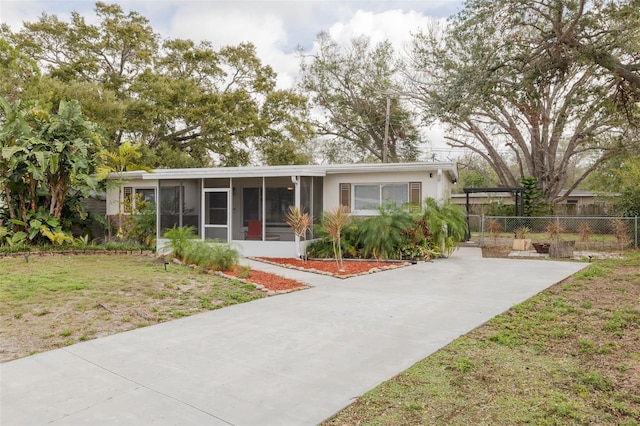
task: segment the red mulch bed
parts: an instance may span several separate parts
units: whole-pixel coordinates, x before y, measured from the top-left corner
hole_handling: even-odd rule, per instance
[[[339,278],[347,278],[352,276],[366,274],[405,266],[409,264],[405,262],[364,261],[366,260],[345,260],[343,263],[343,270],[339,270],[336,260],[311,260],[303,261],[299,259],[293,258],[257,257],[256,260],[296,269],[329,275]]]
[[[301,282],[274,274],[252,269],[249,272],[249,276],[241,278],[246,281],[264,286],[267,290],[281,292],[297,290],[308,287],[307,285]],[[228,270],[221,272],[225,275],[239,278],[239,276],[244,274],[239,270]]]

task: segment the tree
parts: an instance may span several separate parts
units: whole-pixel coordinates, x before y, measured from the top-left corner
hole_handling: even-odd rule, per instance
[[[462,193],[464,188],[470,188],[495,187],[498,183],[498,181],[495,173],[485,161],[477,155],[471,153],[467,153],[457,158],[456,160],[458,164],[459,174],[458,184],[454,189],[455,192]]]
[[[85,118],[77,101],[61,102],[56,111],[50,112],[43,109],[36,103],[23,107],[10,105],[5,99],[0,96],[0,101],[4,114],[2,118],[3,127],[0,131],[0,143],[2,147],[0,165],[1,169],[0,178],[4,191],[4,199],[8,213],[14,224],[25,227],[32,236],[33,227],[38,232],[47,215],[55,218],[57,224],[62,216],[65,200],[71,191],[81,191],[86,195],[90,189],[95,188],[95,180],[92,176],[95,170],[95,159],[97,151],[101,148],[103,139],[96,125]]]
[[[547,0],[528,2],[517,0],[471,0],[463,11],[452,19],[447,27],[422,33],[416,36],[411,58],[413,72],[408,76],[414,87],[416,100],[423,108],[427,117],[444,123],[448,130],[446,140],[450,146],[464,148],[476,153],[489,163],[497,175],[501,186],[517,186],[522,178],[533,177],[537,182],[546,202],[561,200],[560,191],[567,185],[566,197],[600,164],[624,149],[634,145],[628,127],[614,108],[614,98],[618,85],[607,70],[592,62],[576,60],[557,46],[549,46],[548,41],[556,23],[574,24],[575,31],[581,31],[592,18],[581,10],[579,3]],[[567,171],[579,164],[585,166],[569,185]]]
[[[524,189],[522,196],[524,205],[522,215],[525,216],[543,216],[549,214],[549,207],[545,200],[544,194],[541,191],[535,178],[531,177],[526,177],[521,180],[521,185]]]
[[[417,146],[420,141],[420,135],[413,121],[413,114],[401,105],[398,94],[400,87],[395,80],[400,66],[390,42],[386,41],[373,46],[368,37],[354,38],[345,50],[326,33],[320,33],[316,39],[317,53],[310,55],[301,54],[301,80],[298,84],[302,90],[311,94],[311,102],[324,116],[317,124],[318,134],[325,137],[327,155],[331,160],[382,161],[386,146],[388,160],[392,162],[417,160],[418,154]],[[387,100],[391,103],[387,114]],[[388,137],[385,144],[385,136],[388,132]]]
[[[619,192],[619,196],[615,198],[615,207],[617,214],[625,216],[640,216],[640,185],[637,184],[640,182],[640,155],[629,155],[628,153],[614,158],[606,163],[593,177],[590,182],[590,189],[607,193],[615,192]]]
[[[638,125],[640,93],[640,2],[636,0],[610,1],[579,0],[564,5],[569,13],[555,13],[549,14],[547,10],[559,7],[548,0],[533,8],[539,17],[549,21],[550,27],[543,42],[535,53],[542,61],[552,51],[553,65],[560,70],[570,61],[586,64],[594,64],[601,68],[616,85],[616,90],[613,96],[617,106],[633,124]],[[510,6],[519,13],[533,9],[523,0],[514,3]],[[522,25],[530,25],[524,21]]]
[[[252,163],[283,164],[307,163],[311,159],[307,145],[312,134],[305,97],[292,91],[276,89],[276,73],[260,61],[252,44],[246,43],[214,50],[209,42],[196,43],[190,40],[172,39],[162,40],[153,30],[147,18],[134,11],[125,13],[120,5],[97,2],[96,6],[97,24],[90,24],[78,13],[73,12],[68,23],[53,15],[43,15],[38,21],[25,23],[23,30],[14,34],[5,27],[2,35],[18,50],[33,58],[47,70],[40,87],[40,97],[54,104],[61,99],[78,98],[90,119],[103,124],[114,150],[125,140],[142,142],[153,151],[163,150],[162,156],[147,152],[144,158],[154,162],[153,166],[182,167],[187,159],[189,166],[227,165],[236,166]]]
[[[0,36],[0,94],[11,104],[15,102],[21,97],[27,97],[32,96],[32,87],[37,84],[40,76],[40,71],[34,60],[25,55],[17,49],[16,49],[4,38]]]

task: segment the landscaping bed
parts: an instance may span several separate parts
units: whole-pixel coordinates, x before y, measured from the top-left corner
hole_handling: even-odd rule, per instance
[[[284,293],[303,289],[308,287],[307,285],[299,281],[283,277],[279,275],[265,272],[253,269],[249,270],[244,270],[241,268],[236,268],[229,270],[221,271],[219,275],[238,279],[250,283],[256,284],[260,290],[265,289],[269,295],[279,293]]]
[[[253,260],[255,260],[289,268],[326,275],[330,275],[339,278],[347,278],[360,275],[368,274],[401,267],[408,266],[410,263],[402,261],[378,261],[354,259],[345,259],[340,267],[335,259],[318,260],[320,259],[304,260],[293,258],[257,257]]]

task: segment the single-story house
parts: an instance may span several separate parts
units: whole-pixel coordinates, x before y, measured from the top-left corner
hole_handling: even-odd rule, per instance
[[[175,169],[158,169],[151,172],[134,171],[111,175],[108,179],[117,180],[123,178],[126,183],[107,191],[107,215],[112,219],[120,213],[127,214],[120,200],[142,198],[155,203],[157,212],[157,248],[161,253],[168,242],[162,238],[165,231],[174,227],[193,226],[201,239],[216,239],[231,243],[245,256],[299,257],[298,238],[284,220],[290,206],[295,206],[312,216],[316,224],[323,212],[332,210],[342,205],[354,216],[368,216],[378,214],[378,207],[391,200],[399,205],[409,202],[422,206],[424,198],[430,197],[439,200],[449,199],[452,185],[458,180],[457,164],[453,162],[403,163],[237,167]],[[305,240],[313,239],[312,230]]]

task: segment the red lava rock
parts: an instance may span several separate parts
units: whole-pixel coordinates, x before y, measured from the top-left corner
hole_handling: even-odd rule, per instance
[[[307,285],[301,282],[274,274],[264,272],[259,270],[251,269],[248,276],[241,278],[247,281],[256,284],[263,285],[267,290],[276,291],[301,289],[307,287]],[[223,271],[223,274],[238,278],[240,271],[236,270]]]
[[[405,266],[407,263],[393,262],[357,260],[344,260],[341,270],[335,260],[308,260],[304,261],[300,259],[290,258],[258,257],[257,260],[312,272],[318,272],[328,274],[340,278],[368,273],[376,272],[397,267]]]

